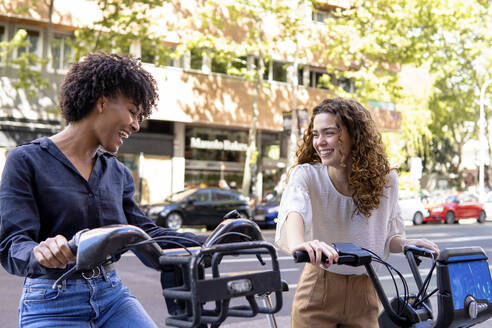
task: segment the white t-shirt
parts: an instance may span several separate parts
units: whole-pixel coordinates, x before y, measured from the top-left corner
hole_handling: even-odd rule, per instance
[[[287,241],[281,239],[281,231],[287,216],[291,212],[297,212],[303,217],[306,241],[316,239],[329,243],[341,242],[352,243],[360,247],[367,248],[385,259],[389,256],[389,245],[392,238],[398,235],[404,237],[405,235],[404,227],[398,203],[398,178],[395,171],[391,171],[378,208],[372,211],[370,217],[359,214],[353,214],[355,205],[351,197],[343,195],[336,190],[332,183],[326,166],[320,163],[298,165],[293,169],[287,186],[283,193],[280,205],[275,240],[279,247],[287,250]],[[328,271],[340,274],[366,274],[365,267],[352,267],[345,265],[330,265]],[[377,271],[378,267],[373,261],[373,265]]]

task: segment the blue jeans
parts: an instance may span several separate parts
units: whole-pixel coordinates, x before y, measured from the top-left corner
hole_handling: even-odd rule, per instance
[[[19,306],[19,326],[24,328],[31,327],[36,328],[51,327],[90,328],[95,327],[114,328],[131,328],[135,327],[158,328],[138,301],[129,292],[127,287],[123,285],[115,270],[107,274],[107,282],[102,276],[94,279],[72,279],[64,281],[57,289],[52,289],[53,279],[26,278]]]

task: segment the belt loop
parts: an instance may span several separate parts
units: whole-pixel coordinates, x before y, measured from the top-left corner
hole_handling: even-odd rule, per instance
[[[99,267],[103,276],[104,281],[108,282],[109,280],[106,270],[105,270],[103,265],[100,265]]]
[[[66,291],[67,287],[67,280],[63,280],[62,283],[62,291]]]

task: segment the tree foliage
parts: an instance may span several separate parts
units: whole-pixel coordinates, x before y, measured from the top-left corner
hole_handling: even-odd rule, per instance
[[[150,10],[158,6],[162,5],[164,1],[156,0],[95,0],[100,10],[101,18],[93,22],[91,26],[84,26],[79,28],[75,31],[74,50],[74,59],[77,60],[88,53],[97,51],[112,52],[123,54],[129,54],[131,44],[136,41],[142,41],[147,47],[152,48],[156,51],[163,50],[162,43],[158,37],[151,32],[151,27],[157,22],[153,22],[149,14]]]
[[[355,1],[350,9],[336,11],[324,22],[328,36],[321,59],[329,63],[327,70],[354,79],[356,97],[364,102],[373,99],[393,101],[403,113],[402,127],[407,157],[422,156],[426,171],[453,172],[457,177],[456,185],[461,185],[462,160],[461,156],[464,143],[476,136],[478,109],[479,89],[484,80],[477,63],[491,46],[490,26],[490,7],[487,1],[450,0],[437,2],[432,0],[377,0],[373,1]],[[411,65],[422,68],[430,73],[429,79],[432,83],[429,91],[419,95],[411,95],[403,86],[398,78],[399,68],[403,65]],[[327,83],[326,87],[340,95],[354,97],[339,86]]]
[[[267,85],[262,82],[266,64],[279,54],[277,47],[279,43],[289,40],[297,42],[296,36],[302,17],[296,14],[296,6],[289,5],[290,1],[256,0],[229,0],[223,1],[212,0],[201,2],[197,9],[197,13],[182,25],[174,28],[181,31],[182,43],[177,52],[183,54],[187,51],[192,51],[207,55],[212,61],[212,65],[216,65],[222,68],[224,73],[240,76],[255,83],[255,91],[253,95],[252,116],[249,133],[242,187],[243,194],[249,194],[251,179],[251,165],[257,164],[256,133],[259,110],[258,105],[259,94]],[[294,56],[295,45],[292,52],[286,55]]]
[[[19,29],[11,40],[0,42],[0,58],[6,58],[6,65],[9,67],[15,67],[17,75],[13,80],[13,85],[16,90],[23,89],[28,97],[33,98],[36,94],[38,90],[49,87],[49,81],[43,76],[41,71],[39,68],[48,64],[49,60],[48,58],[43,58],[29,51],[30,43],[27,31],[23,29]]]

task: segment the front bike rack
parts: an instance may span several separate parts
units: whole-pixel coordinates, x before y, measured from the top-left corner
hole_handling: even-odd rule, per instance
[[[210,247],[196,248],[187,256],[181,255],[160,255],[159,262],[162,268],[172,266],[177,267],[181,270],[183,282],[180,286],[167,288],[163,290],[164,297],[173,299],[185,303],[184,310],[177,314],[169,316],[166,320],[167,325],[186,328],[197,327],[202,324],[210,324],[217,327],[229,316],[242,317],[255,317],[258,313],[271,314],[278,312],[282,306],[282,293],[283,289],[276,250],[272,244],[264,241],[250,241],[215,245]],[[262,262],[261,256],[268,256],[271,263],[271,270],[249,272],[243,272],[222,275],[219,270],[219,265],[225,255],[260,255],[259,261]],[[274,292],[275,298],[275,306],[271,307],[269,304],[259,305],[255,299],[255,295],[269,294]],[[245,297],[248,304],[244,305],[230,306],[230,299]],[[212,278],[207,279],[204,274],[204,267],[210,265],[212,270]],[[215,302],[215,308],[209,309],[204,307],[209,302]]]

